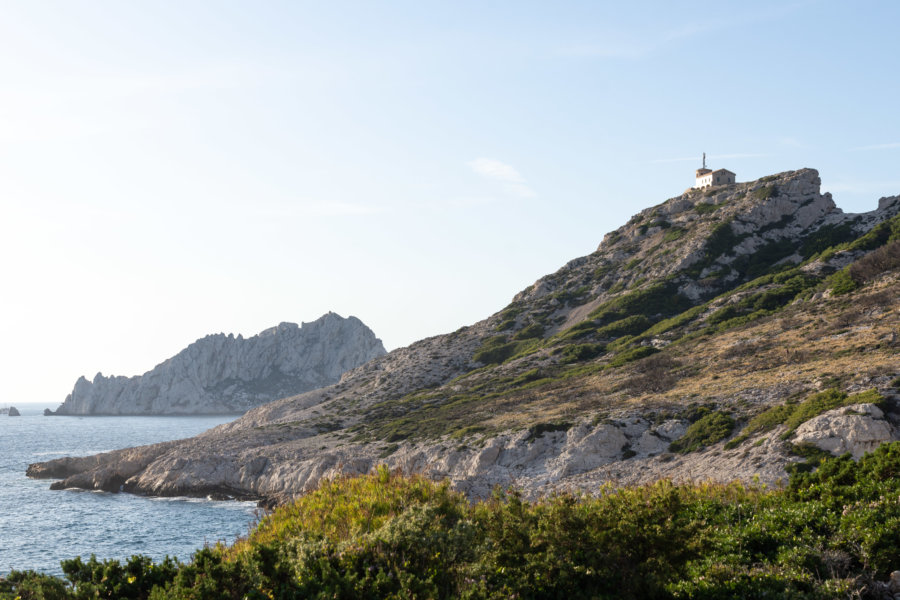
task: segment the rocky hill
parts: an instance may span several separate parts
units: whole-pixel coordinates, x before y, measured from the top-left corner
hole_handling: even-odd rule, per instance
[[[282,323],[249,338],[222,334],[209,335],[197,341],[143,375],[132,377],[106,377],[98,373],[91,382],[81,376],[72,391],[54,415],[168,415],[241,413],[271,401],[336,383],[344,372],[386,353],[382,343],[368,327],[355,317],[343,318],[334,313],[328,313],[315,321],[299,326],[293,323]]]
[[[515,484],[532,494],[558,489],[595,490],[605,482],[638,483],[660,478],[740,480],[777,484],[795,470],[812,468],[823,451],[861,453],[897,436],[900,326],[900,197],[882,198],[870,214],[844,214],[821,189],[817,171],[804,169],[728,186],[690,191],[642,212],[604,238],[596,252],[573,261],[522,291],[508,307],[476,324],[402,348],[347,372],[336,385],[269,403],[195,438],[81,458],[67,458],[29,466],[29,476],[63,479],[52,486],[127,491],[151,495],[222,494],[283,500],[313,488],[321,478],[368,471],[377,464],[448,480],[472,496],[485,496],[494,485]]]

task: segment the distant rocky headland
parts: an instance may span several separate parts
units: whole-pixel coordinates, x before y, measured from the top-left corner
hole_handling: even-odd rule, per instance
[[[132,377],[96,375],[92,382],[83,377],[78,379],[72,392],[55,412],[44,414],[67,415],[184,415],[241,413],[271,401],[337,383],[343,373],[385,353],[384,345],[365,324],[355,317],[345,318],[330,312],[309,324],[282,323],[246,339],[241,336],[218,334],[206,336],[144,374]]]

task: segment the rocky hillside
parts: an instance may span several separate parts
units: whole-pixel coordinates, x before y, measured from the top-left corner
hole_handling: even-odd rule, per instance
[[[106,377],[98,373],[91,382],[82,376],[76,383],[73,391],[54,414],[61,415],[152,415],[241,413],[271,401],[336,383],[344,372],[386,353],[382,343],[368,327],[355,317],[343,318],[334,313],[328,313],[315,321],[299,326],[293,323],[282,323],[247,339],[240,336],[217,334],[200,339],[143,375],[132,377]]]
[[[900,326],[900,197],[881,198],[875,211],[858,215],[842,213],[821,189],[817,171],[804,169],[728,186],[687,192],[635,215],[626,225],[606,235],[596,252],[573,261],[524,290],[503,310],[476,324],[399,349],[346,373],[336,385],[272,402],[196,438],[82,458],[68,458],[30,466],[29,476],[63,479],[52,486],[115,490],[157,495],[221,494],[282,500],[313,488],[322,477],[369,471],[375,464],[450,480],[456,488],[480,497],[496,485],[516,484],[531,494],[558,489],[594,490],[605,482],[637,483],[660,478],[742,480],[776,484],[792,471],[812,468],[823,451],[861,453],[897,436]]]

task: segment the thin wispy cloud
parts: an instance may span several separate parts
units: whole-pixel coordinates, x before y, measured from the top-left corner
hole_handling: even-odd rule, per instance
[[[522,175],[512,166],[498,160],[482,157],[466,163],[476,173],[488,179],[501,183],[504,190],[510,194],[522,198],[532,198],[537,196],[536,192],[530,188]]]
[[[900,148],[900,142],[893,142],[891,143],[887,143],[879,144],[857,147],[850,149],[853,151],[866,151],[889,150],[896,149]]]

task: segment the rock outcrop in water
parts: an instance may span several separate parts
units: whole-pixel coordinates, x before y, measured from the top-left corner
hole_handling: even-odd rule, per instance
[[[328,313],[314,322],[301,324],[283,323],[249,338],[222,334],[210,335],[197,341],[145,374],[133,377],[106,377],[98,373],[92,382],[83,377],[76,382],[73,391],[54,414],[61,415],[128,415],[219,414],[240,413],[270,401],[336,383],[343,373],[385,353],[382,343],[368,327],[355,317],[344,318],[334,313]]]
[[[785,416],[812,394],[834,388],[856,406],[833,413],[809,411],[793,440],[833,451],[859,452],[896,437],[900,423],[900,340],[900,197],[883,198],[870,214],[845,214],[820,190],[818,172],[807,168],[734,185],[690,191],[639,213],[605,238],[595,253],[576,259],[525,289],[503,310],[471,326],[401,348],[346,373],[338,384],[266,404],[229,423],[187,440],[30,465],[29,476],[58,478],[55,488],[117,489],[147,495],[202,495],[217,493],[284,500],[314,488],[322,478],[364,472],[378,464],[448,480],[474,497],[487,494],[494,485],[515,485],[532,494],[561,489],[595,491],[606,482],[633,484],[659,479],[778,482],[786,480],[792,465],[803,460],[791,443]],[[863,406],[853,395],[876,389],[883,407]],[[844,436],[852,445],[835,443]]]

